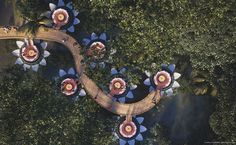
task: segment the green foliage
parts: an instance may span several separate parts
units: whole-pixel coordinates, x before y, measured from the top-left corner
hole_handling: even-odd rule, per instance
[[[105,117],[111,117],[111,115],[106,112],[100,110],[102,109],[90,99],[82,98],[79,103],[77,102],[73,102],[57,93],[53,90],[54,84],[37,75],[20,71],[16,68],[12,68],[4,73],[4,77],[0,85],[0,121],[1,125],[0,132],[0,140],[1,144],[54,144],[67,144],[71,145],[74,144],[78,145],[79,144],[83,145],[88,144],[110,144],[113,138],[112,131],[112,119],[106,120]]]
[[[158,124],[155,125],[155,126],[150,129],[150,134],[143,144],[154,145],[167,145],[171,143],[163,134],[164,131],[163,127],[162,127]]]
[[[235,62],[235,29],[234,25],[236,21],[235,17],[236,11],[234,8],[236,4],[234,1],[227,1],[222,0],[218,1],[211,0],[197,1],[189,1],[185,0],[173,1],[168,0],[164,1],[153,0],[149,1],[135,0],[123,1],[125,0],[114,0],[108,1],[96,0],[90,1],[84,0],[74,1],[74,5],[80,13],[79,17],[81,24],[77,27],[79,31],[85,32],[88,34],[95,32],[99,33],[105,31],[111,36],[110,47],[118,51],[113,58],[113,62],[112,66],[119,68],[126,66],[129,68],[129,75],[137,82],[144,70],[149,70],[153,72],[160,68],[161,63],[174,63],[176,57],[186,56],[190,56],[190,62],[194,69],[201,70],[206,70],[211,74],[216,66],[222,67],[227,64]],[[40,1],[33,1],[26,0],[22,1],[17,1],[18,8],[24,17],[28,17],[34,20],[38,18],[40,14],[48,9],[48,4]],[[99,83],[109,74],[108,70],[97,77]],[[88,73],[92,76],[94,74]]]
[[[236,123],[235,119],[236,107],[235,90],[236,86],[235,82],[236,80],[236,73],[235,75],[236,69],[235,64],[234,64],[227,66],[227,69],[222,70],[224,73],[218,76],[218,80],[220,89],[219,95],[217,97],[218,102],[216,106],[216,110],[213,114],[210,119],[210,124],[214,132],[218,135],[220,140],[228,141],[231,142],[235,142],[236,140],[236,131],[235,133],[236,127]]]
[[[15,5],[16,3],[16,8],[18,9],[21,14],[21,16],[25,19],[29,21],[36,20],[38,19],[41,14],[47,10],[49,10],[48,7],[48,3],[45,2],[41,0],[16,0]]]
[[[39,0],[32,1],[26,0],[16,0],[18,1],[13,1],[13,5],[16,6],[17,9],[20,13],[24,20],[25,20],[23,25],[19,28],[20,31],[24,31],[30,34],[36,34],[40,26],[47,26],[51,25],[52,21],[49,19],[44,18],[40,15],[43,13],[48,10],[49,10],[48,4]]]
[[[202,1],[185,1],[187,0],[171,1],[167,0],[163,1],[154,0],[150,1],[134,0],[127,1],[121,0],[104,1],[98,0],[89,1],[85,0],[79,0],[77,6],[78,10],[80,11],[81,23],[80,29],[90,33],[94,31],[97,32],[107,31],[111,37],[111,47],[117,50],[113,65],[118,67],[127,66],[129,67],[132,74],[138,75],[146,69],[154,71],[163,63],[169,63],[173,62],[175,57],[185,55],[190,56],[190,61],[195,69],[213,71],[215,66],[223,66],[229,63],[235,62],[235,38],[235,9],[236,3],[232,1],[227,2],[223,0],[217,1],[212,0]]]
[[[82,23],[77,27],[80,32],[85,32],[88,34],[95,32],[99,33],[105,31],[111,36],[110,47],[118,51],[113,58],[113,62],[112,66],[119,68],[126,66],[129,68],[128,73],[137,83],[145,69],[155,72],[162,63],[175,63],[178,58],[184,57],[188,57],[189,61],[188,65],[191,65],[195,71],[204,71],[209,78],[209,85],[213,82],[218,82],[219,93],[216,97],[218,100],[218,104],[216,107],[216,111],[212,116],[210,122],[211,126],[215,133],[219,135],[219,138],[228,141],[235,140],[235,97],[233,81],[235,70],[229,69],[230,65],[235,65],[236,45],[236,26],[236,2],[233,0],[208,0],[196,1],[179,0],[175,1],[169,0],[151,0],[147,1],[141,0],[112,0],[108,1],[100,0],[74,0],[75,6],[80,12],[79,17]],[[28,17],[31,19],[38,19],[38,12],[48,9],[48,4],[44,4],[39,1],[22,0],[17,3],[19,9],[24,17]],[[109,69],[102,71],[98,69],[94,70],[88,70],[87,72],[99,85],[107,85],[108,81]],[[224,70],[225,75],[217,76],[215,72],[216,67]],[[185,91],[191,91],[190,87],[186,85]],[[187,84],[186,78],[182,80]],[[177,70],[181,67],[177,65]]]

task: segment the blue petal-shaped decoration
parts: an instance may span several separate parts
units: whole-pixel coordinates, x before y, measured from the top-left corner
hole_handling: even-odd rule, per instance
[[[35,64],[37,65],[33,65],[32,68],[33,71],[37,72],[39,68],[39,64]]]
[[[174,64],[170,64],[168,68],[171,72],[172,73],[174,73],[175,69],[175,65]]]
[[[165,91],[167,95],[168,96],[172,96],[173,94],[173,89],[171,88]]]
[[[98,39],[98,35],[97,37],[96,33],[93,32],[91,35],[91,40],[93,40]]]
[[[96,67],[96,63],[92,62],[91,61],[90,66],[91,68],[95,68]]]
[[[107,37],[105,33],[102,33],[99,37],[99,39],[106,41],[107,39]]]
[[[84,38],[83,41],[84,45],[88,45],[91,41],[90,39],[86,38]]]
[[[73,10],[73,13],[75,17],[79,14],[79,12],[75,10]]]
[[[151,92],[155,90],[154,87],[150,86],[149,88],[149,92]]]
[[[137,85],[131,84],[130,89],[131,90],[133,90],[137,88]]]
[[[136,119],[140,125],[144,120],[144,117],[137,117]]]
[[[51,3],[49,3],[50,10],[53,11],[55,10],[57,6],[55,4]]]
[[[125,97],[122,97],[118,99],[120,103],[125,103],[125,99],[126,101]]]
[[[65,6],[68,7],[69,9],[73,9],[72,2],[70,2]]]
[[[28,69],[30,69],[31,66],[27,64],[24,64],[23,67],[25,71]]]
[[[16,62],[15,63],[15,64],[19,64],[20,65],[24,64],[21,58],[17,58]]]
[[[138,135],[135,139],[139,141],[143,141],[143,137],[142,134],[138,134]]]
[[[123,68],[119,71],[119,73],[123,74],[121,73],[125,73],[127,69],[125,67]]]
[[[74,69],[72,68],[71,67],[68,71],[68,74],[75,75],[76,74]]]
[[[118,72],[115,68],[112,68],[111,71],[111,75],[115,75],[119,73]]]
[[[119,144],[121,145],[125,145],[126,143],[126,141],[122,139],[119,139]]]
[[[59,7],[64,6],[65,6],[65,4],[63,0],[58,0],[58,5]]]
[[[79,96],[86,96],[86,93],[84,89],[81,89],[79,93]]]
[[[43,58],[40,62],[39,64],[43,66],[46,66],[47,64],[46,60]]]
[[[77,18],[75,18],[73,24],[76,25],[80,23],[80,20]]]
[[[162,69],[167,69],[168,67],[168,65],[167,64],[163,64],[161,65]]]
[[[66,75],[67,74],[64,70],[60,69],[59,72],[59,76],[62,77]]]
[[[128,141],[128,144],[131,145],[135,145],[135,139]]]
[[[73,33],[75,30],[73,25],[67,29],[69,32]]]
[[[180,86],[180,84],[176,81],[175,80],[172,87],[175,88],[181,87]]]
[[[141,133],[146,131],[147,129],[145,126],[141,125],[140,127],[140,131]]]
[[[132,91],[129,91],[127,95],[126,94],[127,98],[133,99],[131,98],[134,98],[134,95],[133,95]]]
[[[152,85],[151,84],[150,78],[146,78],[148,79],[145,79],[144,84],[148,86]]]

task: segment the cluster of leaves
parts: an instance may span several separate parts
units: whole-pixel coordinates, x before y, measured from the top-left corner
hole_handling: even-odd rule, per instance
[[[22,17],[28,20],[37,20],[41,14],[42,13],[46,11],[44,10],[49,10],[48,3],[46,1],[38,0],[33,1],[25,0],[16,0],[16,7],[20,12]]]
[[[14,0],[13,3],[14,4],[15,4],[18,11],[20,11],[21,16],[24,20],[24,25],[21,26],[19,30],[21,31],[25,31],[29,33],[29,34],[33,34],[37,33],[39,27],[43,25],[44,26],[48,25],[52,22],[50,21],[52,20],[41,17],[41,14],[48,10],[49,10],[48,2],[46,0],[44,1],[37,0],[33,1],[25,0]]]
[[[96,104],[89,99],[84,98],[78,103],[73,102],[57,93],[53,89],[54,84],[46,80],[41,76],[21,71],[16,67],[10,69],[4,73],[3,79],[0,85],[1,90],[0,93],[0,120],[1,124],[0,133],[0,144],[64,144],[74,144],[78,145],[91,144],[109,144],[113,141],[112,128],[112,119],[103,119],[106,117],[112,118],[111,114],[105,112]]]

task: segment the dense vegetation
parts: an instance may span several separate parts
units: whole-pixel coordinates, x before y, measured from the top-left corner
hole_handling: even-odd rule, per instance
[[[162,63],[176,63],[178,71],[183,74],[181,82],[182,87],[178,93],[193,94],[211,96],[217,100],[215,106],[215,111],[211,116],[209,122],[210,126],[214,132],[214,141],[236,141],[235,124],[236,101],[235,97],[236,81],[236,63],[235,59],[236,53],[236,2],[233,0],[205,0],[201,1],[185,0],[170,1],[152,0],[148,1],[138,0],[112,0],[108,1],[96,0],[74,0],[75,7],[80,11],[79,16],[81,23],[77,28],[77,33],[72,35],[76,37],[81,44],[83,37],[87,36],[93,32],[100,33],[105,31],[110,37],[110,48],[118,50],[113,59],[113,63],[109,65],[119,68],[125,66],[128,68],[128,73],[137,83],[140,79],[145,69],[154,73]],[[52,87],[49,82],[46,81],[39,76],[29,77],[26,73],[19,82],[17,76],[18,72],[11,71],[12,77],[6,77],[4,83],[1,84],[0,100],[1,108],[0,113],[3,113],[2,124],[10,123],[7,125],[3,125],[7,128],[1,128],[1,137],[0,141],[4,143],[14,142],[18,140],[23,141],[27,137],[27,141],[22,143],[42,144],[51,142],[53,144],[74,144],[78,143],[85,144],[109,144],[111,140],[111,125],[111,114],[105,112],[88,99],[84,99],[79,102],[74,104],[61,97],[55,99],[55,94],[51,91]],[[42,11],[46,11],[49,0],[42,1],[18,0],[17,6],[23,17],[35,21]],[[88,68],[87,72],[98,84],[103,85],[107,84],[106,78],[109,74],[109,68],[101,71],[98,67],[96,75]],[[152,129],[148,143],[153,144],[160,143],[162,139],[165,145],[169,141],[161,138],[162,132],[157,124]],[[95,121],[98,118],[96,126],[92,126],[91,121]],[[37,86],[37,88],[32,88],[32,86]],[[97,117],[103,115],[107,117]],[[12,88],[13,84],[17,87]],[[20,111],[13,111],[16,109]],[[14,134],[8,134],[14,132]]]
[[[54,91],[55,84],[46,80],[42,77],[34,74],[31,72],[26,73],[22,71],[16,71],[20,69],[16,67],[6,70],[4,77],[0,85],[1,89],[0,96],[1,112],[0,144],[64,144],[82,144],[80,145],[89,144],[108,144],[113,141],[112,129],[113,127],[112,122],[114,121],[109,113],[103,110],[88,98],[83,98],[78,102],[74,102]],[[103,119],[108,117],[111,119]]]

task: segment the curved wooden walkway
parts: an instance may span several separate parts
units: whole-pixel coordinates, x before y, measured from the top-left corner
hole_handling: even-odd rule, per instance
[[[87,92],[93,100],[106,109],[116,114],[124,116],[132,116],[141,114],[149,110],[154,107],[156,103],[160,102],[160,91],[152,92],[149,94],[142,100],[135,103],[128,104],[118,103],[120,102],[111,101],[113,100],[99,88],[98,87],[85,73],[83,68],[85,68],[81,65],[81,61],[83,58],[80,54],[81,47],[74,38],[68,35],[67,34],[57,30],[41,27],[36,35],[33,36],[33,35],[22,32],[16,31],[18,30],[13,28],[15,27],[9,27],[9,29],[5,29],[4,27],[0,27],[0,39],[22,39],[26,38],[39,39],[49,41],[57,42],[63,45],[69,49],[73,56],[75,63],[77,71],[80,75],[80,80],[81,82],[84,86]]]

